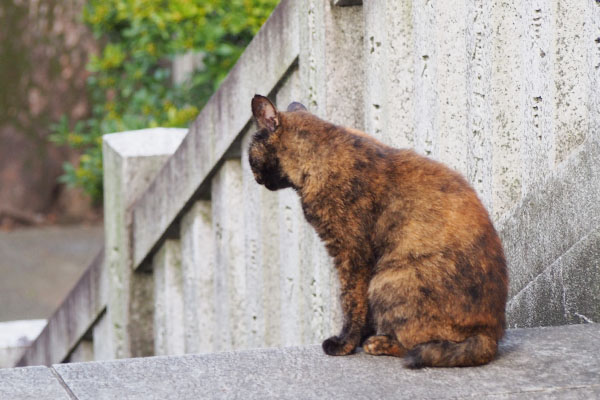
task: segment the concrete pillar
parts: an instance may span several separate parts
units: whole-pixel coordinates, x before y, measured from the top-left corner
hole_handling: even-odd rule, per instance
[[[483,0],[476,0],[468,4],[467,11],[467,26],[466,35],[467,57],[467,103],[468,109],[467,128],[468,132],[467,165],[466,176],[475,189],[486,208],[491,211],[493,206],[491,198],[492,182],[492,148],[491,109],[488,96],[491,92],[491,42],[492,26],[490,16],[491,2]]]
[[[413,147],[415,138],[415,129],[414,66],[415,59],[413,19],[413,2],[406,0],[384,0],[376,2],[365,2],[363,6],[365,22],[364,46],[365,78],[364,110],[365,116],[365,131],[387,144],[397,147]]]
[[[522,175],[522,185],[523,195],[527,194],[529,190],[541,177],[540,171],[550,171],[555,159],[553,118],[554,109],[553,94],[553,64],[555,60],[554,44],[552,38],[554,29],[555,17],[553,8],[549,6],[549,2],[544,0],[522,0],[521,18],[523,25],[525,44],[521,51],[524,59],[523,63],[524,69],[522,75],[525,79],[523,91],[524,99],[523,115],[525,122],[521,144],[523,164]]]
[[[280,326],[281,332],[280,345],[297,345],[305,342],[305,335],[308,323],[311,317],[304,294],[308,291],[307,282],[303,277],[310,273],[312,269],[302,270],[302,259],[311,255],[301,254],[301,248],[302,234],[304,230],[312,229],[305,221],[301,208],[298,194],[292,189],[286,189],[277,192],[277,207],[273,210],[276,216],[277,229],[278,233],[277,239],[280,269],[278,286],[281,292],[280,310],[281,320]],[[278,108],[284,110],[293,101],[304,101],[299,72],[296,68],[281,85],[275,99]]]
[[[600,131],[600,90],[597,90],[600,86],[600,3],[591,0],[587,0],[588,10],[586,14],[588,18],[588,22],[586,23],[585,36],[587,40],[588,68],[590,81],[588,89],[589,95],[589,105],[590,115],[589,134],[588,136],[589,140],[596,141],[600,140],[600,135],[596,134]]]
[[[303,316],[302,323],[302,334],[301,343],[312,344],[320,343],[330,332],[328,316],[328,311],[331,302],[337,303],[336,298],[330,300],[329,296],[324,296],[324,291],[329,289],[321,277],[325,276],[329,277],[334,272],[328,254],[323,254],[324,247],[313,228],[305,221],[304,216],[300,214],[300,229],[298,233],[299,257],[298,265],[300,273],[301,300]]]
[[[492,38],[491,61],[492,65],[491,90],[490,98],[492,115],[491,121],[492,125],[492,188],[493,218],[496,222],[511,209],[521,197],[522,174],[521,137],[525,127],[524,109],[526,100],[524,94],[525,66],[522,50],[523,46],[521,38],[524,34],[524,28],[520,20],[521,8],[519,2],[493,2],[491,10]]]
[[[435,80],[434,91],[431,95],[435,96],[435,104],[434,109],[430,110],[434,115],[434,128],[437,133],[438,146],[433,157],[466,174],[468,170],[468,147],[469,137],[466,128],[468,124],[469,80],[469,58],[467,50],[468,26],[472,23],[470,19],[466,18],[468,6],[472,2],[464,1],[435,2],[433,36],[428,36],[426,26],[425,31],[421,31],[421,38],[431,43],[434,48],[433,53],[428,60],[425,54],[414,54],[415,59],[431,68],[434,62]],[[416,78],[422,71],[418,69],[414,72]]]
[[[185,353],[183,302],[183,283],[181,253],[181,244],[179,240],[170,239],[165,241],[159,250],[154,256],[152,262],[154,281],[154,355],[179,355]]]
[[[467,175],[471,162],[469,158],[469,150],[470,136],[467,130],[469,118],[469,83],[472,70],[467,49],[469,36],[468,26],[473,22],[466,17],[471,3],[467,1],[441,2],[434,3],[432,20],[428,21],[434,26],[420,26],[420,39],[432,44],[433,54],[429,55],[421,53],[414,56],[418,63],[423,63],[423,68],[435,70],[433,91],[428,94],[434,97],[432,104],[433,108],[428,111],[433,119],[438,144],[434,145],[435,150],[431,155],[436,159],[441,161]],[[419,75],[425,70],[415,69],[415,79],[419,80]],[[427,29],[433,29],[434,36],[427,35]],[[418,114],[416,118],[423,118],[424,115]]]
[[[305,98],[301,99],[311,112],[332,122],[359,129],[364,129],[364,65],[363,52],[364,26],[363,7],[344,7],[332,6],[330,2],[318,0],[303,0],[302,4],[304,12],[300,13],[301,23],[301,44],[299,58],[299,69],[300,85]],[[317,295],[312,297],[310,305],[312,321],[318,321],[322,314],[323,322],[321,340],[332,334],[338,333],[342,325],[338,293],[339,284],[330,258],[326,252],[323,244],[315,235],[312,248],[310,252],[315,270],[312,291]]]
[[[215,350],[220,351],[247,347],[246,296],[246,276],[244,256],[242,184],[242,172],[239,158],[223,161],[223,163],[212,179],[211,193],[213,230],[215,237],[215,284],[216,302],[215,315],[216,329]]]
[[[113,347],[111,342],[107,339],[110,337],[109,322],[106,311],[99,318],[93,326],[92,335],[94,361],[99,361],[114,359]]]
[[[256,183],[248,161],[248,147],[254,133],[252,129],[242,138],[241,160],[244,200],[244,243],[246,274],[248,341],[247,345],[251,348],[281,345],[281,305],[280,274],[278,210],[278,192],[272,192]]]
[[[279,235],[278,239],[279,247],[281,273],[280,277],[281,297],[281,344],[285,346],[302,344],[303,324],[308,317],[304,308],[302,294],[307,288],[303,287],[302,272],[300,268],[300,256],[299,235],[301,228],[301,209],[298,196],[291,188],[279,192],[279,205],[278,209]]]
[[[300,76],[305,105],[313,112],[336,123],[360,129],[364,129],[363,95],[364,85],[362,77],[364,73],[363,56],[363,42],[364,24],[361,6],[347,7],[332,6],[329,1],[315,0],[301,0],[303,12],[300,13],[301,25],[300,71]]]
[[[561,0],[552,2],[556,33],[554,39],[554,88],[552,101],[555,103],[554,126],[556,130],[555,139],[555,163],[557,164],[565,160],[575,148],[583,143],[587,136],[590,123],[589,92],[591,76],[587,60],[588,58],[587,49],[588,43],[593,43],[600,33],[596,29],[595,34],[590,30],[586,30],[586,25],[591,23],[588,16],[594,13],[594,8],[598,8],[600,4],[592,4],[588,1],[570,0]],[[591,35],[585,35],[588,31]],[[597,86],[594,90],[600,90]]]
[[[435,128],[437,113],[437,98],[435,93],[438,58],[434,41],[430,39],[435,29],[436,6],[440,4],[436,2],[420,2],[416,4],[413,2],[414,34],[414,67],[413,76],[415,87],[414,91],[415,121],[415,139],[414,146],[415,150],[424,155],[436,157],[438,153],[438,143],[439,133]]]
[[[148,355],[153,353],[152,336],[152,302],[142,297],[151,296],[152,278],[148,273],[134,271],[131,259],[130,216],[127,211],[138,195],[143,192],[166,160],[178,147],[187,131],[183,129],[172,129],[157,128],[112,134],[103,136],[104,190],[105,264],[107,280],[108,300],[107,311],[108,335],[95,339],[109,341],[100,345],[114,358]]]
[[[211,202],[207,200],[198,200],[183,217],[181,223],[181,241],[184,309],[185,353],[201,353],[213,351],[216,331],[215,325],[214,258],[215,245],[212,224],[212,217]]]
[[[70,354],[68,362],[83,362],[94,361],[94,348],[93,341],[85,338],[84,337],[77,345],[74,350]]]

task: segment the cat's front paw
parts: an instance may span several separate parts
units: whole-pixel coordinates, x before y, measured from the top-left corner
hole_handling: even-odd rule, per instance
[[[357,346],[357,344],[345,339],[338,336],[332,336],[324,341],[322,344],[322,348],[327,355],[339,356],[340,355],[347,355],[353,353]]]

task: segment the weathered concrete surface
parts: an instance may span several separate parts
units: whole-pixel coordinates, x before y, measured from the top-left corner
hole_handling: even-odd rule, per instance
[[[86,338],[83,338],[77,345],[70,354],[68,358],[68,362],[82,362],[95,361],[93,341]]]
[[[132,263],[132,249],[131,221],[129,209],[140,194],[144,193],[150,183],[179,146],[188,131],[184,129],[153,128],[141,130],[103,135],[105,245],[107,250],[105,258],[105,265],[107,284],[107,301],[108,335],[99,339],[111,344],[103,347],[115,358],[119,358],[152,354],[152,320],[150,306],[145,298],[146,292],[151,291],[152,277],[143,272],[135,272],[135,267]]]
[[[244,195],[244,246],[246,270],[246,285],[255,289],[248,293],[247,305],[248,331],[248,346],[251,348],[276,346],[281,344],[281,318],[283,302],[280,287],[280,251],[278,215],[279,200],[278,193],[267,190],[264,186],[257,185],[248,161],[248,149],[250,141],[254,133],[254,125],[242,139],[242,153],[241,158],[243,191]]]
[[[254,399],[277,398],[327,399],[420,398],[595,398],[600,396],[600,355],[597,350],[597,344],[600,339],[600,323],[559,327],[510,330],[502,343],[499,358],[488,365],[474,368],[408,370],[402,367],[402,360],[391,357],[375,357],[362,353],[345,357],[325,356],[319,346],[297,347],[174,357],[160,357],[89,363],[54,365],[55,370],[78,399],[195,399],[199,398]]]
[[[188,211],[182,219],[180,232],[181,240],[181,256],[183,280],[184,334],[185,353],[191,353],[208,352],[213,350],[216,333],[215,326],[215,289],[214,285],[215,265],[214,254],[215,248],[212,224],[212,217],[211,202],[206,200],[198,200]]]
[[[41,399],[50,400],[67,400],[71,399],[68,393],[59,381],[55,373],[52,369],[44,367],[29,367],[25,368],[0,369],[0,399],[5,400],[37,400]]]
[[[396,147],[413,147],[415,140],[415,102],[413,78],[415,74],[415,33],[413,27],[413,2],[400,2],[392,0],[382,0],[377,2],[366,2],[363,7],[365,22],[364,55],[365,65],[365,88],[364,99],[365,131],[387,144]],[[454,166],[457,166],[462,158],[460,153],[453,154]],[[450,103],[454,109],[461,104],[461,100]]]
[[[171,239],[164,242],[160,249],[153,258],[154,296],[154,355],[175,355],[184,354],[184,338],[183,279],[181,259],[181,241]]]
[[[244,245],[242,234],[243,230],[243,211],[242,170],[239,159],[232,159],[224,162],[221,168],[212,181],[211,196],[213,200],[212,207],[212,227],[215,237],[214,245],[215,269],[214,279],[215,285],[215,312],[216,332],[218,336],[215,341],[216,350],[226,350],[246,348],[248,341],[247,296]]]
[[[94,360],[99,361],[109,360],[114,358],[113,354],[112,345],[108,340],[103,340],[100,338],[108,338],[110,334],[109,325],[109,321],[106,312],[104,312],[93,325],[92,330],[92,334],[93,344],[93,352]]]
[[[509,301],[507,309],[509,325],[513,327],[522,327],[556,325],[571,323],[600,322],[600,229],[596,229],[578,242],[541,273],[522,290]]]

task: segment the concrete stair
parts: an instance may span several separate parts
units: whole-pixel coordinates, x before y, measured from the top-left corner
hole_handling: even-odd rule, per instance
[[[193,355],[128,359],[112,361],[62,364],[45,367],[31,367],[0,370],[0,400],[39,399],[237,399],[380,399],[384,398],[431,399],[467,398],[534,399],[600,399],[600,323],[565,326],[509,330],[501,344],[499,358],[483,367],[410,370],[403,368],[401,360],[391,357],[374,357],[361,352],[353,356],[333,357],[324,355],[318,345]]]

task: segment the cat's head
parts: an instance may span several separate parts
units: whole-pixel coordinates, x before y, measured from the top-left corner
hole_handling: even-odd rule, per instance
[[[291,127],[285,127],[285,119],[269,99],[260,95],[255,95],[251,103],[253,115],[255,119],[259,129],[254,135],[250,144],[249,151],[249,162],[256,181],[270,190],[276,190],[291,187],[294,187],[289,177],[282,168],[280,159],[281,143],[283,136]],[[293,102],[288,107],[287,112],[306,111],[306,109],[301,103]]]

